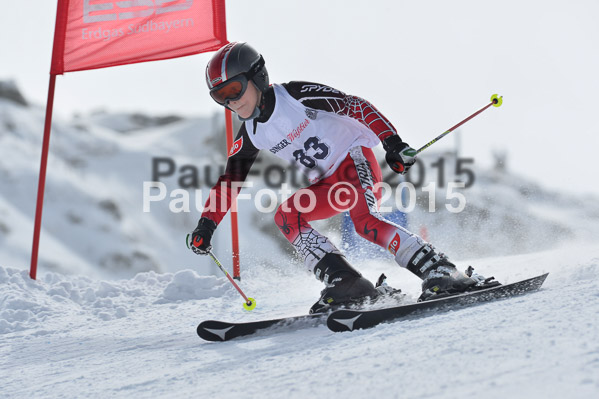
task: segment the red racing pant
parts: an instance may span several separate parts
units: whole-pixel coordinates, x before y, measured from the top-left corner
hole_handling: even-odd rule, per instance
[[[386,249],[393,255],[400,266],[405,267],[411,258],[425,243],[420,237],[383,218],[379,212],[379,207],[382,191],[376,184],[382,181],[382,172],[371,149],[364,147],[353,147],[333,174],[306,188],[300,189],[279,206],[275,215],[275,222],[287,239],[303,257],[307,267],[310,271],[327,252],[340,253],[338,249],[323,235],[310,226],[310,221],[327,219],[341,212],[348,211],[357,232],[360,236]]]

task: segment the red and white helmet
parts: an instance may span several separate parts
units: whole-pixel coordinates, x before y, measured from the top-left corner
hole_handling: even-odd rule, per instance
[[[211,95],[216,102],[227,107],[228,102],[240,98],[246,90],[248,81],[252,81],[260,92],[264,92],[269,86],[269,78],[263,57],[247,43],[241,42],[233,42],[224,46],[215,53],[208,63],[206,69],[206,81]]]

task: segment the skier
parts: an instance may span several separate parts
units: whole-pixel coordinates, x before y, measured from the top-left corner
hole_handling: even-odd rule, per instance
[[[211,97],[219,104],[235,112],[243,123],[230,150],[225,172],[212,189],[197,227],[192,234],[192,250],[199,255],[210,252],[212,235],[230,207],[260,150],[265,149],[296,166],[308,177],[311,185],[298,191],[280,205],[275,214],[275,222],[283,234],[299,253],[310,271],[326,285],[319,300],[310,308],[310,313],[320,312],[368,297],[375,298],[385,291],[382,287],[377,288],[352,266],[329,239],[310,226],[310,221],[330,218],[341,211],[348,210],[358,234],[368,240],[388,250],[398,264],[422,279],[422,300],[465,291],[481,283],[481,279],[459,272],[447,257],[417,235],[383,218],[377,209],[381,194],[374,185],[381,180],[381,171],[371,148],[382,142],[386,161],[395,173],[405,174],[415,162],[417,152],[399,137],[393,125],[369,102],[322,84],[299,81],[269,85],[269,78],[263,57],[247,43],[233,41],[216,52],[207,65],[206,78]],[[349,196],[344,203],[335,195],[341,187],[352,187],[343,193]],[[347,202],[354,205],[344,209]]]

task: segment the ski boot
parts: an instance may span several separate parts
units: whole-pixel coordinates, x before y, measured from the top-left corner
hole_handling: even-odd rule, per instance
[[[417,301],[431,300],[466,292],[500,285],[500,282],[492,281],[494,277],[486,278],[473,272],[471,265],[465,273],[458,271],[455,265],[449,261],[444,254],[435,252],[434,248],[429,244],[425,244],[412,258],[406,268],[422,279],[422,293]]]
[[[332,253],[328,253],[318,262],[314,268],[314,273],[317,278],[326,284],[326,288],[321,293],[321,297],[310,309],[309,314],[320,313],[324,313],[337,308],[357,303],[362,303],[370,298],[375,298],[381,294],[370,281],[366,279],[355,269],[348,263],[343,255]]]

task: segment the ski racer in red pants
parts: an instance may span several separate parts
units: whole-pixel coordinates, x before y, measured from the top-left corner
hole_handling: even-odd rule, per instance
[[[216,52],[207,65],[206,78],[212,99],[236,113],[243,123],[230,150],[225,172],[212,189],[201,218],[192,235],[192,250],[199,254],[206,254],[211,248],[211,236],[230,207],[260,150],[264,149],[296,166],[307,176],[312,185],[298,191],[279,206],[274,219],[281,231],[302,257],[309,270],[326,285],[319,300],[311,307],[311,313],[320,312],[368,297],[376,297],[382,292],[350,265],[331,241],[312,227],[309,222],[328,218],[348,210],[359,235],[389,251],[401,267],[405,267],[422,279],[423,300],[442,293],[462,292],[477,284],[478,280],[462,273],[442,254],[420,237],[383,218],[378,211],[379,193],[375,186],[381,179],[381,171],[371,149],[381,141],[386,152],[386,161],[395,172],[405,174],[415,161],[416,151],[401,140],[392,124],[368,101],[321,84],[297,81],[270,85],[263,57],[246,43],[233,42],[226,45]]]

